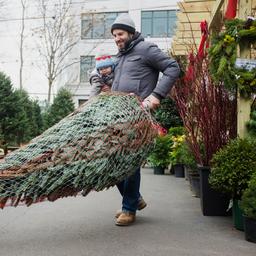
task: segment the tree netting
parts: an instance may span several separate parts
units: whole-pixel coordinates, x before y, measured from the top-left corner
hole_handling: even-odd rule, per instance
[[[16,207],[20,202],[28,206],[34,203],[45,200],[53,201],[61,197],[74,196],[81,191],[86,194],[93,190],[99,191],[113,186],[133,173],[135,169],[141,165],[152,148],[154,140],[157,134],[156,124],[149,113],[142,107],[139,98],[133,95],[118,93],[111,93],[97,96],[87,102],[74,112],[33,140],[27,145],[7,156],[0,164],[0,208],[4,208],[7,203]]]

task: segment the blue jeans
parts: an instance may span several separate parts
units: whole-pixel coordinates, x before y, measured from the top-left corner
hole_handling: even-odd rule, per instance
[[[141,196],[139,191],[140,189],[140,181],[141,177],[140,172],[140,168],[138,168],[133,175],[124,180],[118,184],[117,185],[119,191],[123,197],[122,204],[122,209],[123,211],[127,211],[135,213],[137,209],[138,203],[138,201],[140,197]]]

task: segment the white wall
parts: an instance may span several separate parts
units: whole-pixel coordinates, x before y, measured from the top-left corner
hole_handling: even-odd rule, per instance
[[[107,1],[103,1],[91,2],[81,7],[81,13],[96,12],[94,13],[103,12],[115,12],[128,11],[130,15],[135,22],[136,28],[139,32],[141,29],[141,10],[168,10],[177,9],[177,0],[157,0],[159,1],[151,0],[144,1],[142,0],[126,0],[122,1],[112,0]],[[114,43],[113,39],[109,39],[95,40],[92,39],[88,40],[80,40],[79,44],[76,50],[72,53],[77,56],[82,56],[90,55],[94,56],[100,49],[104,49],[114,56],[117,52],[117,49]],[[70,83],[68,83],[74,94],[74,99],[77,106],[78,103],[78,99],[84,98],[88,98],[90,87],[89,83],[80,83],[79,78],[80,65],[78,64],[73,66],[70,70],[70,73],[77,74],[77,79]],[[159,48],[166,52],[170,47],[171,42],[172,38],[147,38],[145,39],[156,43],[159,47]],[[81,23],[81,21],[77,19],[77,22]]]
[[[113,12],[128,11],[136,23],[136,27],[140,32],[141,20],[141,10],[151,10],[176,9],[176,3],[178,0],[103,0],[88,0],[81,4],[73,4],[71,12],[78,27],[78,32],[80,37],[81,21],[81,14],[91,12]],[[57,89],[62,86],[67,84],[75,95],[74,100],[77,105],[78,99],[87,98],[90,90],[88,83],[80,84],[80,56],[93,55],[102,48],[106,49],[111,54],[116,54],[117,50],[113,40],[111,39],[106,40],[80,40],[68,58],[68,61],[76,61],[77,63],[72,66],[63,73],[54,88],[54,93],[56,93]],[[47,98],[47,82],[39,55],[33,30],[40,22],[40,20],[26,20],[25,25],[25,34],[26,36],[24,48],[24,88],[29,92],[31,96],[42,100]],[[0,71],[6,72],[11,78],[15,87],[19,88],[19,35],[21,22],[17,20],[11,21],[0,22]],[[5,20],[21,17],[21,7],[19,1],[15,0],[7,0],[5,9],[2,12],[0,18]],[[170,46],[171,38],[147,38],[146,40],[154,41],[160,48],[166,51]],[[31,5],[27,10],[26,17],[38,17],[39,15],[36,10],[35,5],[35,1],[29,0]],[[50,3],[54,6],[54,0]]]

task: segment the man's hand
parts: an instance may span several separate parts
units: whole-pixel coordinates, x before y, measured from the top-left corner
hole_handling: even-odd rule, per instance
[[[145,108],[147,108],[152,109],[152,110],[157,108],[160,104],[160,100],[154,96],[152,95],[148,96],[147,99],[146,97],[142,103]]]

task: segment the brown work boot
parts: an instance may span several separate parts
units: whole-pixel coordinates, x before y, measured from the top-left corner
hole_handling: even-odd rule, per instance
[[[131,224],[135,221],[136,217],[135,213],[129,212],[122,212],[116,220],[115,224],[118,226],[127,226]]]
[[[142,197],[139,199],[139,200],[138,204],[137,209],[140,210],[144,209],[147,205],[147,204]],[[122,212],[122,210],[120,209],[118,210],[117,211],[115,217],[118,218]]]
[[[139,199],[139,200],[138,204],[137,209],[140,210],[144,209],[147,205],[147,204],[142,197]]]

